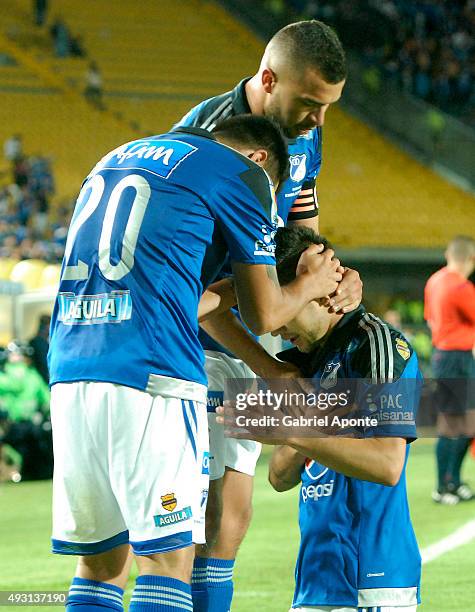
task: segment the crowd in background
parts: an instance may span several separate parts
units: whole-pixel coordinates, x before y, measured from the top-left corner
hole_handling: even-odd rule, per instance
[[[475,122],[475,0],[267,0],[267,8],[286,19],[294,20],[296,16],[320,19],[335,27],[346,48],[351,49],[359,54],[368,66],[377,68],[383,77],[397,84],[401,89],[468,121]]]
[[[4,155],[10,167],[3,176],[0,185],[0,257],[19,260],[26,259],[39,259],[51,262],[59,262],[62,257],[70,215],[70,202],[63,206],[55,207],[54,214],[55,222],[50,224],[49,215],[51,200],[55,192],[55,187],[50,158],[39,155],[29,156],[24,153],[21,135],[14,135],[4,143]]]

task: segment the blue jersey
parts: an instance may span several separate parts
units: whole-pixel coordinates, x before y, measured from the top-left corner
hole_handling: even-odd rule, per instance
[[[311,218],[318,215],[318,204],[316,192],[316,179],[320,170],[322,159],[322,130],[320,126],[294,139],[287,140],[289,156],[290,172],[289,178],[280,188],[277,197],[278,214],[282,225],[286,225],[288,221]],[[246,95],[245,88],[248,78],[241,81],[233,90],[206,100],[202,102],[189,111],[176,125],[181,126],[194,126],[209,130],[213,129],[217,123],[232,116],[252,113]]]
[[[392,487],[348,477],[311,460],[307,460],[302,470],[299,509],[301,541],[295,573],[296,584],[293,607],[320,606],[374,607],[383,606],[409,606],[419,603],[421,560],[410,518],[406,489],[405,466],[398,485]],[[420,375],[416,355],[404,337],[396,330],[361,308],[344,316],[323,347],[310,355],[300,353],[294,348],[278,356],[299,366],[307,377],[311,377],[327,389],[339,379],[368,379],[369,390],[373,381],[380,383],[375,389],[375,396],[385,397],[385,389],[395,390],[393,385],[407,385],[411,391],[404,395],[404,413],[412,417],[402,422],[390,423],[392,409],[388,403],[378,403],[378,425],[362,434],[368,436],[387,437],[392,436],[405,438],[410,441],[416,438],[415,415],[417,410]],[[383,383],[394,380],[391,386]],[[407,444],[406,463],[409,449]]]
[[[287,141],[289,154],[290,175],[287,181],[281,186],[277,195],[277,205],[279,225],[286,225],[288,221],[312,218],[318,215],[318,205],[316,181],[321,165],[322,143],[322,130],[320,126],[307,134]],[[233,90],[206,100],[202,102],[188,112],[176,125],[180,126],[194,126],[209,130],[213,129],[217,123],[232,116],[251,113],[245,90],[248,78],[241,81]],[[200,339],[205,349],[220,351],[232,356],[230,352],[216,342],[202,330],[200,330]],[[223,273],[230,273],[229,265],[223,267]]]
[[[221,259],[229,252],[232,261],[250,264],[275,264],[273,236],[275,231],[275,206],[271,184],[265,172],[252,161],[230,148],[220,144],[206,131],[192,128],[178,133],[160,135],[129,143],[111,152],[100,161],[87,178],[79,195],[68,235],[59,290],[52,317],[49,362],[51,383],[78,381],[102,381],[120,384],[155,393],[205,401],[206,378],[203,366],[204,356],[198,337],[197,307],[204,286],[214,278],[222,263],[217,256],[203,268],[205,252],[214,239],[219,241]]]

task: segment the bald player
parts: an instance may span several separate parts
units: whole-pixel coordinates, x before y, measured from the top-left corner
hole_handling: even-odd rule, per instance
[[[267,45],[258,70],[254,76],[242,80],[233,90],[204,101],[190,111],[178,124],[182,126],[194,126],[210,130],[223,119],[245,113],[269,116],[279,123],[287,138],[290,167],[290,176],[280,187],[277,197],[279,225],[305,225],[319,231],[316,181],[322,161],[322,128],[327,110],[340,99],[346,78],[345,54],[337,35],[331,28],[319,21],[302,21],[287,26],[276,33]],[[254,374],[266,378],[294,376],[296,369],[288,364],[280,364],[271,359],[264,349],[246,333],[236,316],[228,312],[207,322],[202,328],[210,335],[202,334],[201,338],[206,355],[206,367],[209,384],[208,407],[208,422],[210,430],[210,490],[207,512],[207,547],[199,547],[193,578],[193,595],[194,609],[203,612],[226,611],[230,609],[233,592],[232,579],[234,561],[251,519],[253,478],[261,447],[257,442],[224,438],[222,427],[216,425],[215,407],[222,399],[226,378],[252,378]],[[337,294],[332,297],[335,312],[347,312],[356,308],[361,300],[362,287],[358,273],[346,269]]]

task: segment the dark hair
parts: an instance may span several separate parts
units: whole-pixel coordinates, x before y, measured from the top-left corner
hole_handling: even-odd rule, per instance
[[[332,84],[338,83],[345,79],[347,75],[346,59],[344,50],[336,32],[329,26],[320,21],[314,20],[308,20],[290,24],[278,31],[270,41],[270,45],[284,53],[286,58],[297,71],[307,67],[313,68],[320,73],[325,82]]]
[[[276,250],[277,273],[280,285],[284,285],[288,284],[294,280],[296,276],[296,271],[299,260],[302,254],[307,248],[313,244],[323,244],[325,249],[332,248],[330,243],[323,237],[315,233],[311,228],[304,226],[296,226],[292,227],[282,227],[278,229],[275,236]]]
[[[264,117],[247,114],[242,114],[230,118],[218,123],[212,131],[215,135],[229,142],[248,146],[254,149],[262,148],[268,152],[268,159],[265,164],[265,168],[273,181],[281,185],[289,177],[289,162],[287,144],[280,126],[272,120]]]

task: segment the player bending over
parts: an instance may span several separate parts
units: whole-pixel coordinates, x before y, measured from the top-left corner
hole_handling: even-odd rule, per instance
[[[191,110],[178,124],[212,129],[220,120],[245,113],[271,117],[280,124],[287,138],[290,174],[277,195],[279,225],[305,225],[318,231],[318,205],[316,183],[322,160],[322,129],[327,109],[340,98],[346,79],[346,63],[344,51],[336,34],[331,28],[319,21],[302,21],[288,26],[277,32],[267,45],[258,70],[254,76],[242,80],[233,90],[204,101]],[[193,580],[193,599],[197,612],[214,612],[230,609],[233,594],[232,573],[238,548],[246,533],[251,519],[253,478],[261,446],[253,441],[225,439],[221,427],[216,427],[215,414],[211,411],[208,416],[210,429],[210,494],[206,519],[209,545],[199,549]],[[226,378],[261,376],[271,378],[294,376],[294,368],[268,359],[267,353],[244,330],[238,319],[229,312],[202,325],[207,334],[200,335],[206,354],[206,368],[210,383],[209,405],[210,411],[221,399]],[[332,296],[335,312],[355,309],[361,300],[361,283],[357,271],[345,270],[338,292]]]
[[[289,286],[281,289],[276,275],[273,238],[275,228],[273,191],[264,167],[277,185],[288,169],[285,146],[278,128],[264,118],[245,116],[229,120],[214,134],[194,128],[124,144],[104,157],[87,176],[79,195],[67,239],[59,289],[53,313],[49,361],[55,465],[53,484],[53,521],[52,548],[55,553],[80,556],[66,606],[72,610],[121,609],[129,543],[140,569],[129,609],[166,611],[192,609],[190,582],[195,543],[204,543],[204,514],[208,489],[206,397],[207,391],[203,351],[198,339],[198,305],[203,287],[201,277],[205,251],[218,234],[224,255],[229,252],[234,274],[234,286],[244,322],[256,333],[263,333],[293,317],[306,302],[335,290],[340,279],[337,260],[310,250],[310,269]],[[211,279],[220,263],[217,256],[206,275]]]

